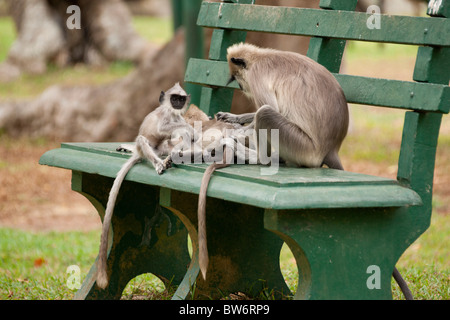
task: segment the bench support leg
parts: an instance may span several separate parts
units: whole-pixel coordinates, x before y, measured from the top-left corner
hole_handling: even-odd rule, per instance
[[[190,290],[195,299],[219,299],[225,297],[230,293],[242,292],[250,296],[259,297],[263,294],[267,294],[271,297],[280,298],[291,294],[280,271],[279,257],[283,241],[276,235],[264,229],[264,210],[259,208],[208,197],[206,209],[207,217],[206,216],[209,259],[206,281],[199,274],[197,256],[198,248],[196,231],[191,234],[193,245],[193,265],[190,282],[186,278],[186,285],[191,285],[191,289],[183,288],[184,291]],[[197,207],[198,195],[172,191],[171,206],[182,212],[196,229],[197,223]]]
[[[406,240],[402,239],[401,228],[401,220],[404,210],[400,209],[388,208],[384,209],[355,209],[299,210],[284,211],[266,210],[265,215],[265,227],[277,234],[288,244],[296,259],[299,272],[299,281],[295,299],[392,299],[391,286],[391,277],[395,264],[405,249]]]
[[[105,290],[99,289],[95,284],[96,262],[92,267],[80,290],[75,294],[75,299],[120,299],[123,290],[129,281],[138,275],[145,273],[152,273],[158,277],[167,285],[177,285],[182,281],[190,261],[187,244],[187,231],[182,222],[168,210],[159,206],[159,189],[125,181],[119,194],[112,221],[112,231],[110,235],[110,248],[108,258],[108,265],[109,285]],[[111,179],[95,175],[74,172],[72,180],[72,188],[87,197],[94,204],[102,218],[109,191],[106,186],[113,184]]]

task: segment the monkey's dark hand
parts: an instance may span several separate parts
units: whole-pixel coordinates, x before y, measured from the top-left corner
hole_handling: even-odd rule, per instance
[[[172,156],[170,155],[166,157],[163,162],[163,166],[164,170],[172,167],[173,159],[172,161]]]
[[[155,165],[155,169],[156,171],[159,175],[163,174],[165,170],[172,167],[173,160],[171,155],[168,155],[163,161],[159,162]]]
[[[237,123],[238,121],[238,117],[234,114],[226,112],[218,112],[215,116],[218,121],[221,121],[231,123]]]

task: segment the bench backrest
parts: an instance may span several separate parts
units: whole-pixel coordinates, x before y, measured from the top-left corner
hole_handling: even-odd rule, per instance
[[[378,15],[382,28],[368,28],[369,13],[354,12],[358,0],[320,0],[320,9],[278,7],[256,5],[254,0],[233,0],[219,3],[215,2],[203,2],[199,14],[197,23],[204,27],[214,28],[208,60],[190,59],[186,71],[185,82],[203,85],[199,107],[210,115],[220,111],[229,111],[234,90],[239,88],[236,83],[226,86],[229,75],[226,60],[226,50],[231,45],[245,40],[246,31],[253,31],[312,36],[307,55],[329,69],[340,83],[349,103],[388,107],[410,110],[406,112],[398,168],[398,180],[403,184],[415,190],[422,198],[425,208],[420,214],[428,224],[431,213],[431,200],[436,146],[442,115],[448,113],[450,108],[450,89],[448,85],[450,76],[450,0],[430,1],[428,13],[431,17],[419,17]],[[413,81],[400,81],[339,74],[340,65],[345,46],[347,40],[354,40],[415,45],[419,46],[414,72]]]

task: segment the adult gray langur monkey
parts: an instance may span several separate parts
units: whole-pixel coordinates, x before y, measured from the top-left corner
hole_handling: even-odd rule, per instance
[[[107,267],[106,263],[107,255],[108,235],[113,212],[118,193],[122,183],[129,170],[136,164],[143,159],[150,161],[158,174],[162,174],[170,165],[169,157],[163,161],[159,156],[170,154],[174,145],[173,134],[176,130],[180,130],[181,134],[185,133],[189,136],[194,138],[194,129],[185,120],[182,116],[186,111],[190,101],[190,95],[187,94],[177,82],[174,86],[165,92],[161,92],[159,101],[160,105],[153,111],[147,115],[140,127],[139,134],[136,139],[136,146],[130,159],[122,166],[115,179],[109,195],[103,222],[97,269],[97,285],[104,289],[108,284]]]
[[[338,153],[343,140],[347,133],[349,121],[348,107],[343,91],[334,76],[324,67],[310,58],[300,54],[259,47],[244,43],[240,43],[227,48],[227,59],[230,71],[230,83],[235,79],[246,96],[253,100],[258,110],[254,113],[235,115],[229,113],[221,112],[216,115],[217,119],[228,122],[242,124],[252,122],[257,134],[262,129],[270,130],[279,129],[279,155],[288,165],[302,167],[320,167],[324,164],[331,168],[343,169]],[[268,142],[270,145],[270,134],[268,134]]]
[[[338,152],[348,130],[349,118],[348,106],[342,89],[332,74],[323,66],[311,59],[301,54],[276,50],[267,48],[260,48],[250,44],[240,43],[229,47],[227,51],[227,57],[230,73],[229,83],[236,80],[244,93],[253,100],[258,110],[254,113],[238,115],[222,112],[217,114],[216,118],[227,122],[244,124],[248,123],[255,128],[258,135],[258,129],[279,129],[279,155],[288,164],[301,167],[320,167],[325,164],[330,168],[343,170]],[[393,275],[407,299],[412,299],[412,294],[398,271],[395,267]]]

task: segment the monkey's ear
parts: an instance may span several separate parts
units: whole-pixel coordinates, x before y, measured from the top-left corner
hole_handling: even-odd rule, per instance
[[[240,58],[232,58],[230,59],[232,63],[245,69],[247,66],[245,60]]]
[[[160,105],[163,101],[165,95],[164,91],[161,91],[159,99],[159,100]]]

